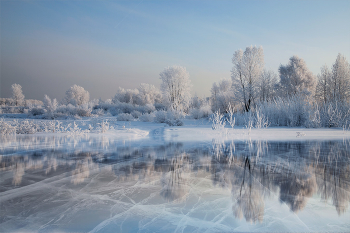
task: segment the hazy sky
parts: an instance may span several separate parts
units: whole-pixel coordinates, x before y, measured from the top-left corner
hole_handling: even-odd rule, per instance
[[[193,87],[193,92],[200,96],[209,96],[212,83],[223,78],[230,78],[231,61],[234,51],[253,45],[262,46],[264,50],[266,68],[277,71],[280,64],[286,64],[292,55],[297,55],[304,59],[312,72],[317,74],[323,64],[332,65],[338,53],[342,53],[350,60],[350,0],[308,1],[261,1],[150,1],[144,0],[130,1],[51,1],[47,0],[35,1],[10,1],[0,0],[1,13],[1,84],[0,97],[11,97],[11,84],[16,83],[21,84],[26,98],[43,99],[45,93],[60,100],[68,88],[74,84],[82,86],[90,92],[91,98],[111,99],[119,86],[126,88],[136,88],[141,83],[160,85],[159,74],[166,66],[173,65],[185,66],[189,72]]]

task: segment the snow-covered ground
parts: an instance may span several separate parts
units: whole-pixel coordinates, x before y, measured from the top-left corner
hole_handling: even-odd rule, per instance
[[[123,139],[160,138],[167,141],[206,141],[214,139],[229,140],[268,140],[279,141],[312,140],[339,140],[350,137],[350,130],[339,128],[316,128],[294,127],[271,127],[256,129],[258,128],[250,128],[239,126],[232,128],[228,125],[224,128],[213,130],[211,122],[205,119],[199,120],[183,120],[184,126],[170,126],[164,123],[160,123],[133,121],[117,121],[113,118],[109,117],[94,119],[88,118],[81,120],[62,120],[58,121],[40,120],[28,120],[28,129],[30,124],[38,124],[42,129],[34,134],[41,135],[66,134],[75,135],[80,134],[101,135],[108,137]],[[4,122],[14,122],[14,120],[5,117]],[[57,127],[57,122],[61,122],[58,130],[52,130]],[[54,126],[45,126],[49,123],[54,124]],[[27,120],[21,120],[19,124]],[[102,126],[105,121],[107,124]]]

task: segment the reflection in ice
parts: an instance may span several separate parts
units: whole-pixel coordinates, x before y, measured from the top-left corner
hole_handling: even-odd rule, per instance
[[[264,141],[228,142],[214,141],[200,145],[169,143],[147,146],[148,143],[121,145],[108,138],[97,138],[64,139],[58,138],[46,139],[46,144],[59,145],[58,141],[67,146],[45,148],[41,147],[28,152],[23,152],[21,147],[27,143],[25,137],[17,150],[12,150],[13,155],[4,155],[0,157],[0,187],[1,207],[0,230],[5,231],[21,230],[42,231],[135,231],[204,231],[209,228],[213,231],[269,231],[273,230],[284,231],[347,231],[350,226],[348,222],[350,196],[349,141],[303,142],[268,142]],[[8,153],[8,147],[4,146],[1,151]],[[40,141],[44,139],[31,139]]]

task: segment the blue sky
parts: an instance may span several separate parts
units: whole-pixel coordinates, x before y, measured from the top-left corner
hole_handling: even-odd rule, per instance
[[[189,72],[193,86],[192,93],[201,96],[209,96],[212,83],[223,78],[230,78],[231,62],[233,52],[251,45],[263,46],[264,50],[266,68],[277,71],[280,64],[286,64],[292,55],[297,55],[305,60],[309,68],[314,74],[318,74],[321,66],[325,64],[331,66],[340,52],[350,59],[350,0],[316,1],[307,0],[303,1],[222,1],[130,1],[51,1],[47,0],[35,1],[7,1],[1,0],[1,97],[11,97],[10,85],[14,83],[20,84],[27,98],[43,99],[44,94],[60,99],[71,85],[76,84],[80,85],[90,92],[92,98],[111,99],[119,86],[126,88],[136,88],[141,83],[149,83],[160,86],[159,74],[166,66],[173,65],[185,66]]]

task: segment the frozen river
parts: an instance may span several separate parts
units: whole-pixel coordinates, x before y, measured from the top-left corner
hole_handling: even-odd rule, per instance
[[[146,139],[134,141],[123,141],[101,136],[18,136],[14,138],[2,138],[0,150],[0,211],[0,232],[40,231],[87,232],[177,232],[290,231],[302,232],[317,231],[350,231],[349,203],[350,199],[350,141],[262,141],[240,140],[232,141],[174,142],[152,139]]]

